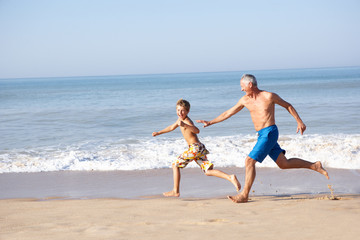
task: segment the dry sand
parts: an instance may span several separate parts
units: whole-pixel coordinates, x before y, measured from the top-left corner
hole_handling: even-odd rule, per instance
[[[359,224],[360,220],[360,195],[343,195],[340,200],[329,200],[326,195],[317,196],[313,195],[295,195],[293,196],[252,196],[250,202],[245,204],[235,204],[224,198],[197,199],[193,198],[167,198],[155,197],[144,199],[94,199],[80,200],[49,199],[45,200],[25,199],[10,199],[0,200],[0,240],[61,239],[161,239],[224,239],[228,238],[245,239],[293,239],[358,239],[360,232]]]

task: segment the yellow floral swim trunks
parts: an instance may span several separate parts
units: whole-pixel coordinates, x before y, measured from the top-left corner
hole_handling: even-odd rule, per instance
[[[210,153],[209,152],[202,143],[196,143],[189,145],[189,148],[176,159],[173,163],[176,167],[183,168],[185,168],[191,161],[195,161],[201,168],[205,173],[209,168],[210,168],[214,165],[209,161],[208,160],[206,155]]]

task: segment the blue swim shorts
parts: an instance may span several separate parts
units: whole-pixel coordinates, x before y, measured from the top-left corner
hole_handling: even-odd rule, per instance
[[[286,151],[280,148],[279,144],[277,142],[279,134],[278,129],[276,125],[274,125],[261,129],[258,133],[258,139],[256,144],[253,149],[248,156],[256,161],[261,163],[265,158],[268,154],[276,163],[276,161],[281,152],[285,154]]]

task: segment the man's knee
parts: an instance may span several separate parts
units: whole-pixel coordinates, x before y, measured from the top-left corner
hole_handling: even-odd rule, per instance
[[[288,161],[287,163],[287,159],[283,153],[280,153],[276,161],[276,163],[280,169],[285,169],[289,168],[287,166]]]
[[[251,158],[252,157],[247,156],[245,160],[245,166],[247,167],[251,167],[255,166],[256,162],[257,161]]]

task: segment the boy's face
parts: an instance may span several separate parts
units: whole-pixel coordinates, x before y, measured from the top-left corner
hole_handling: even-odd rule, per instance
[[[183,120],[187,117],[188,113],[188,112],[185,107],[179,106],[176,107],[177,112],[177,116],[181,119]]]

